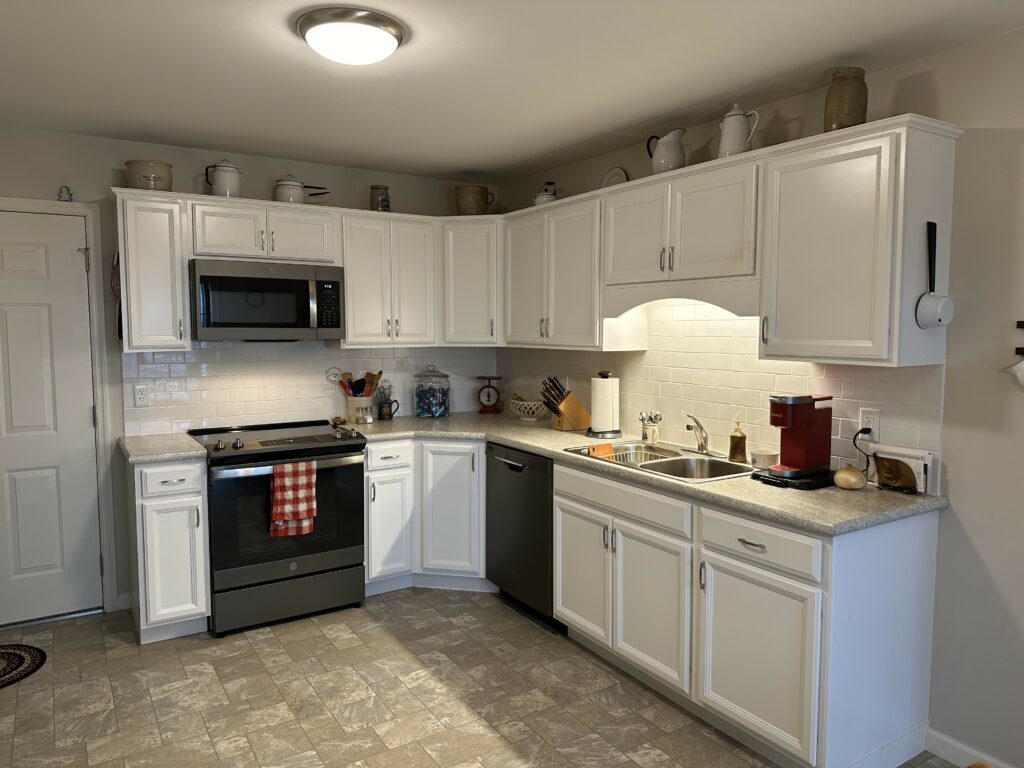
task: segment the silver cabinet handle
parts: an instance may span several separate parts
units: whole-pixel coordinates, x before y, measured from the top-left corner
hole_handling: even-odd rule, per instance
[[[604,525],[602,531],[602,535],[603,545],[606,550],[608,549],[609,545],[608,539],[609,529],[607,525]]]
[[[767,333],[767,329],[768,319],[766,315],[762,317],[761,328],[761,338],[762,344],[768,344]]]
[[[271,233],[271,252],[274,252],[276,248],[276,232],[272,230]]]
[[[499,456],[495,455],[494,457],[497,461],[501,462],[518,471],[526,470],[527,465],[522,463],[515,462],[506,458]]]
[[[495,335],[495,322],[493,318],[490,321],[490,336],[493,338]]]
[[[666,248],[663,246],[660,250],[659,268],[663,273],[665,270],[665,262]]]
[[[546,318],[545,321],[545,336],[546,338],[550,338],[550,318]]]
[[[738,537],[738,542],[749,548],[756,549],[763,553],[767,553],[767,546],[762,543],[754,542],[742,537]]]
[[[266,233],[264,229],[261,229],[261,251],[266,251]]]
[[[381,457],[381,460],[394,460],[400,458],[400,456],[398,455],[386,455]]]
[[[544,319],[540,317],[539,322],[539,334],[542,339],[544,335]]]
[[[195,514],[195,527],[198,528],[200,527],[200,509],[198,505],[194,506]]]
[[[706,563],[702,560],[699,567],[699,586],[703,591],[706,587]]]
[[[161,479],[160,484],[166,486],[178,485],[186,482],[186,478],[178,478],[172,480],[168,479],[162,480]]]
[[[475,472],[475,450],[471,455],[471,472]]]
[[[179,340],[183,340],[183,319],[179,319],[178,324],[178,334]]]
[[[611,534],[611,549],[612,553],[616,553],[617,549],[617,544],[616,546],[617,538],[617,529],[612,529]]]
[[[669,257],[668,268],[670,272],[674,270],[674,246],[669,246]]]
[[[386,334],[389,339],[391,336],[391,320],[387,318],[386,323]]]
[[[376,496],[376,485],[375,483],[371,483],[371,502],[375,502]]]
[[[394,321],[394,332],[395,338],[399,338],[399,318],[395,318]]]

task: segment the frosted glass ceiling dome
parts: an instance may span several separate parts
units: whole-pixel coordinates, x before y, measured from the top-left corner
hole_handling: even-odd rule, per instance
[[[348,65],[368,65],[384,60],[394,53],[407,36],[403,25],[394,18],[375,11],[349,7],[332,7],[313,10],[302,15],[298,21],[298,32],[313,50],[329,60]]]

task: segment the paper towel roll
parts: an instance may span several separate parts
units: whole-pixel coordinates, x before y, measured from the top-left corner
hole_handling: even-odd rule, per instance
[[[619,379],[610,377],[606,378],[595,378],[591,379],[591,431],[595,433],[614,432],[619,431]]]

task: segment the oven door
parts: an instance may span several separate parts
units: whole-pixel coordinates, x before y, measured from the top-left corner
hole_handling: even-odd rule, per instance
[[[285,341],[316,339],[317,330],[315,266],[205,259],[195,259],[189,262],[190,273],[193,340],[210,340]]]
[[[364,521],[363,514],[363,458],[361,454],[317,458],[316,487],[317,512],[312,533],[290,537],[270,537],[273,469],[274,464],[288,464],[291,460],[248,466],[211,468],[209,487],[210,538],[213,592],[217,592],[355,565],[363,564]]]

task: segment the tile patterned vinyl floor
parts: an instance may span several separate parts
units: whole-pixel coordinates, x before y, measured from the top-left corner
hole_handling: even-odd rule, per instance
[[[756,768],[769,765],[749,750],[686,713],[568,640],[533,622],[495,595],[414,588],[368,599],[364,606],[216,638],[204,634],[141,647],[135,644],[127,613],[94,616],[0,631],[0,642],[23,642],[44,648],[49,656],[44,668],[18,684],[0,690],[0,768],[192,768],[196,767],[369,768]],[[949,768],[949,764],[924,753],[906,765]]]

